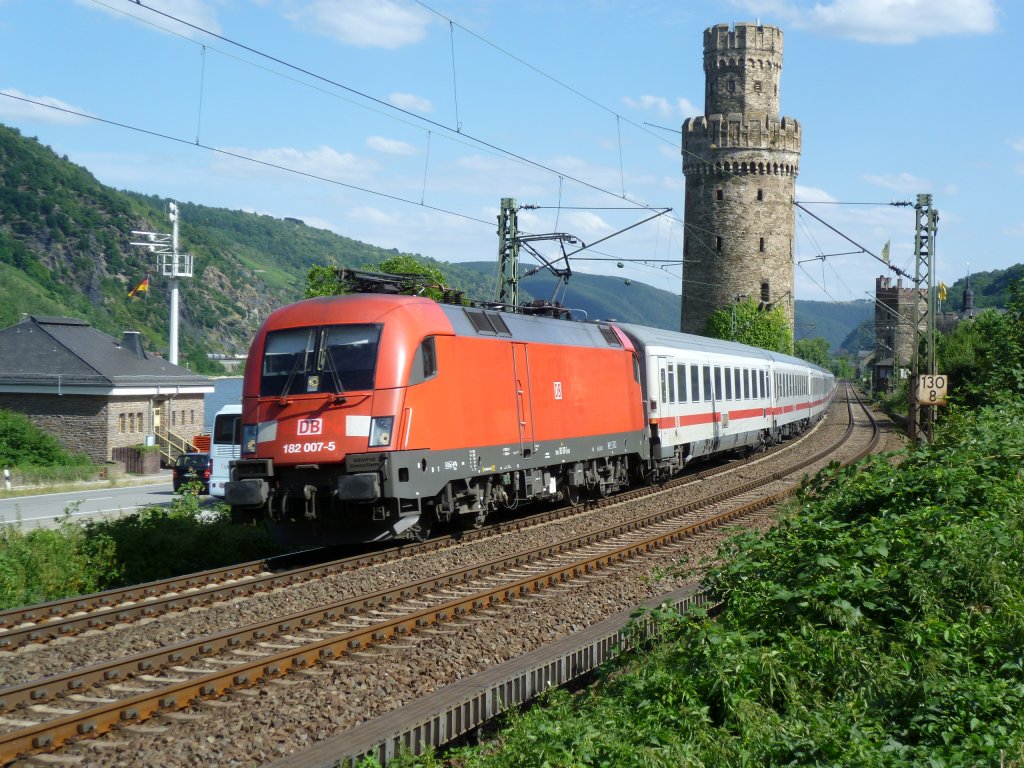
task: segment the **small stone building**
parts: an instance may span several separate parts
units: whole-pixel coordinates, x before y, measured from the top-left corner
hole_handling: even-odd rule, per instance
[[[189,442],[204,429],[204,394],[215,391],[211,380],[144,351],[140,333],[127,330],[120,340],[92,328],[87,322],[75,318],[27,316],[19,323],[0,331],[0,408],[25,414],[39,427],[54,435],[68,450],[87,454],[97,463],[112,460],[114,449],[177,440]]]

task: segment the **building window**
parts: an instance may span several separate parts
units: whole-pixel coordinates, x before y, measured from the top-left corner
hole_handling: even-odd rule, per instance
[[[119,432],[123,434],[126,432],[126,414],[123,413],[119,415]]]
[[[722,249],[722,237],[720,236],[716,236],[716,250],[720,252]]]
[[[191,409],[190,414],[190,424],[193,425],[195,424],[195,411]]]
[[[721,201],[724,199],[724,191],[720,188],[719,187],[716,191],[716,200]]]
[[[129,432],[133,433],[136,431],[135,420],[135,413],[129,414],[129,419],[128,424]]]
[[[145,432],[143,413],[140,412],[136,414],[138,429],[141,432]]]
[[[176,412],[172,410],[171,413],[171,425],[172,427],[176,425]]]
[[[757,191],[757,200],[759,201],[763,201],[764,199],[764,191],[761,187]]]
[[[766,238],[763,237],[759,238],[759,251],[761,252],[765,252],[765,239]]]

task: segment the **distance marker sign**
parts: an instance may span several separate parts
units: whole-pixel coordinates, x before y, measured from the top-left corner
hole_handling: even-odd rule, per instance
[[[917,382],[917,401],[919,405],[946,405],[947,385],[947,376],[940,374],[935,375],[923,375],[918,377]]]

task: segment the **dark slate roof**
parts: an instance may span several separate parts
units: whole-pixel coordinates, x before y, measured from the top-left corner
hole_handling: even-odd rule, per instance
[[[108,386],[212,386],[210,379],[152,355],[148,355],[139,347],[137,352],[128,340],[120,340],[99,331],[81,319],[62,317],[28,316],[16,325],[0,330],[0,384],[53,384],[58,378],[65,385]]]

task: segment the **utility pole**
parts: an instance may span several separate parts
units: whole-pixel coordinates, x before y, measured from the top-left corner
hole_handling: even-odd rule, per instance
[[[157,266],[161,274],[170,278],[169,362],[178,365],[179,284],[177,278],[193,276],[193,255],[179,253],[178,222],[179,216],[176,202],[170,201],[168,215],[172,225],[171,234],[145,231],[132,231],[133,235],[145,237],[145,241],[132,241],[130,245],[144,247],[157,255]]]
[[[498,218],[499,252],[499,275],[498,302],[515,310],[519,303],[519,249],[516,200],[512,198],[501,198],[501,211]]]
[[[938,218],[938,213],[932,206],[932,194],[918,194],[915,207],[916,229],[915,241],[914,338],[911,378],[908,384],[908,432],[913,446],[923,442],[931,442],[933,436],[934,406],[928,405],[923,406],[918,402],[919,392],[919,376],[926,375],[933,377],[937,374],[935,351],[935,303],[936,299],[934,261],[935,241]]]

